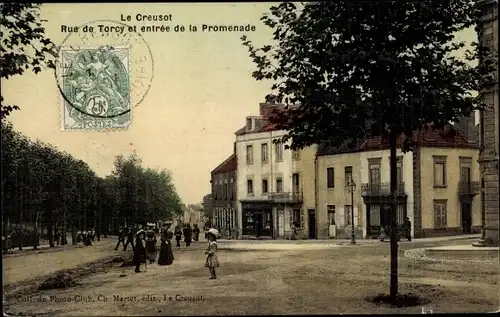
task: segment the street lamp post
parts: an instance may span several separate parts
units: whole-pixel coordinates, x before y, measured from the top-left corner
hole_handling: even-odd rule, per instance
[[[354,217],[354,193],[356,189],[356,185],[352,178],[351,178],[348,185],[349,192],[351,193],[351,244],[356,244],[355,236]]]
[[[473,243],[473,246],[479,247],[483,247],[487,246],[486,242],[485,231],[485,207],[484,194],[484,178],[481,183],[481,238],[477,241]]]

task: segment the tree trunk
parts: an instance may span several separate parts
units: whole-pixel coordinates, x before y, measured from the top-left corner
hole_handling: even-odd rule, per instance
[[[37,250],[38,248],[39,242],[38,225],[39,212],[37,209],[35,216],[35,228],[34,226],[35,237],[33,247],[34,250]]]
[[[398,258],[397,227],[396,219],[397,211],[397,196],[398,192],[397,175],[397,164],[396,147],[397,135],[392,129],[389,134],[390,150],[390,182],[391,196],[390,223],[390,253],[391,257],[390,288],[390,295],[391,299],[395,300],[398,293]]]
[[[72,220],[72,244],[73,246],[77,244],[77,231],[76,224],[74,220]]]
[[[47,227],[48,233],[49,247],[52,248],[55,246],[54,243],[54,230],[53,217],[53,213],[52,206],[50,206],[49,209],[48,218],[48,222]]]

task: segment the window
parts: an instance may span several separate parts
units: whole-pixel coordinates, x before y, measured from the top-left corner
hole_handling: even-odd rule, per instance
[[[446,157],[442,157],[434,156],[434,187],[446,187]]]
[[[282,161],[283,159],[283,145],[281,141],[277,141],[279,142],[275,143],[275,149],[276,161]]]
[[[328,221],[329,225],[335,225],[335,205],[327,205]]]
[[[277,178],[276,181],[276,192],[279,193],[283,192],[283,182],[282,178]]]
[[[247,182],[247,194],[249,195],[253,195],[254,191],[253,190],[253,181],[252,179],[248,179]]]
[[[246,148],[246,158],[247,164],[253,164],[253,147],[252,145],[248,145]]]
[[[434,200],[434,227],[437,229],[447,228],[447,202],[444,200]]]
[[[372,184],[380,184],[380,159],[375,160],[377,161],[373,161],[369,162],[369,183]]]
[[[296,149],[298,150],[292,150],[292,160],[300,160],[300,150]]]
[[[402,165],[402,161],[399,161],[398,159],[397,168],[397,182],[398,186],[403,183],[403,177],[402,172],[403,170]]]
[[[345,225],[351,225],[352,223],[352,214],[351,216],[352,210],[352,206],[350,205],[345,205],[344,210],[344,221]]]
[[[352,177],[352,166],[349,166],[345,167],[345,187],[350,187],[351,182],[353,178]]]
[[[224,182],[223,187],[223,198],[228,198],[229,196],[229,189],[227,181],[227,178]]]
[[[263,163],[267,163],[268,161],[268,145],[267,143],[263,143],[262,145],[261,143],[261,162]]]
[[[247,130],[252,130],[252,120],[253,122],[252,118],[247,118],[246,120],[246,124]]]
[[[327,188],[334,188],[334,169],[333,167],[329,167],[328,169],[327,167]]]
[[[268,192],[268,181],[267,179],[263,179],[262,182],[262,192],[263,194],[267,194]]]
[[[234,190],[235,192],[234,184],[234,180],[232,177],[230,180],[229,196],[230,199],[232,199],[234,198]]]
[[[471,173],[471,171],[470,166],[466,166],[462,165],[461,167],[460,176],[460,180],[461,182],[466,184],[470,183]]]

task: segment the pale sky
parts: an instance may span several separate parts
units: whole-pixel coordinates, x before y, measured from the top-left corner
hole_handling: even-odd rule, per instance
[[[177,33],[143,33],[152,52],[155,66],[152,85],[143,102],[133,110],[132,124],[124,131],[109,132],[75,131],[60,131],[60,98],[53,72],[46,71],[36,75],[29,72],[2,82],[2,93],[7,103],[20,105],[21,110],[13,112],[9,118],[13,123],[16,129],[32,139],[50,143],[84,161],[101,176],[109,174],[113,168],[114,156],[122,154],[127,156],[135,150],[146,167],[163,168],[171,171],[178,192],[184,203],[199,203],[210,190],[210,172],[232,153],[235,131],[245,124],[245,116],[258,114],[258,104],[264,100],[271,82],[258,82],[250,76],[256,68],[240,40],[241,32],[211,33]],[[84,4],[43,4],[41,18],[49,21],[45,24],[47,36],[59,45],[67,34],[61,32],[61,25],[81,25],[93,20],[120,20],[120,15],[153,14],[172,14],[172,22],[162,23],[173,26],[177,24],[192,25],[208,24],[219,25],[252,24],[256,26],[256,31],[247,33],[249,38],[259,44],[270,43],[273,31],[263,25],[260,18],[273,3],[151,4],[106,4],[88,3]],[[474,30],[469,30],[459,37],[475,39]],[[126,22],[139,27],[146,22]]]

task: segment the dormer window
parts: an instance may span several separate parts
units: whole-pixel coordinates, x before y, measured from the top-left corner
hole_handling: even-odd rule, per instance
[[[250,117],[246,119],[246,128],[248,131],[253,130],[254,126],[254,119]]]

